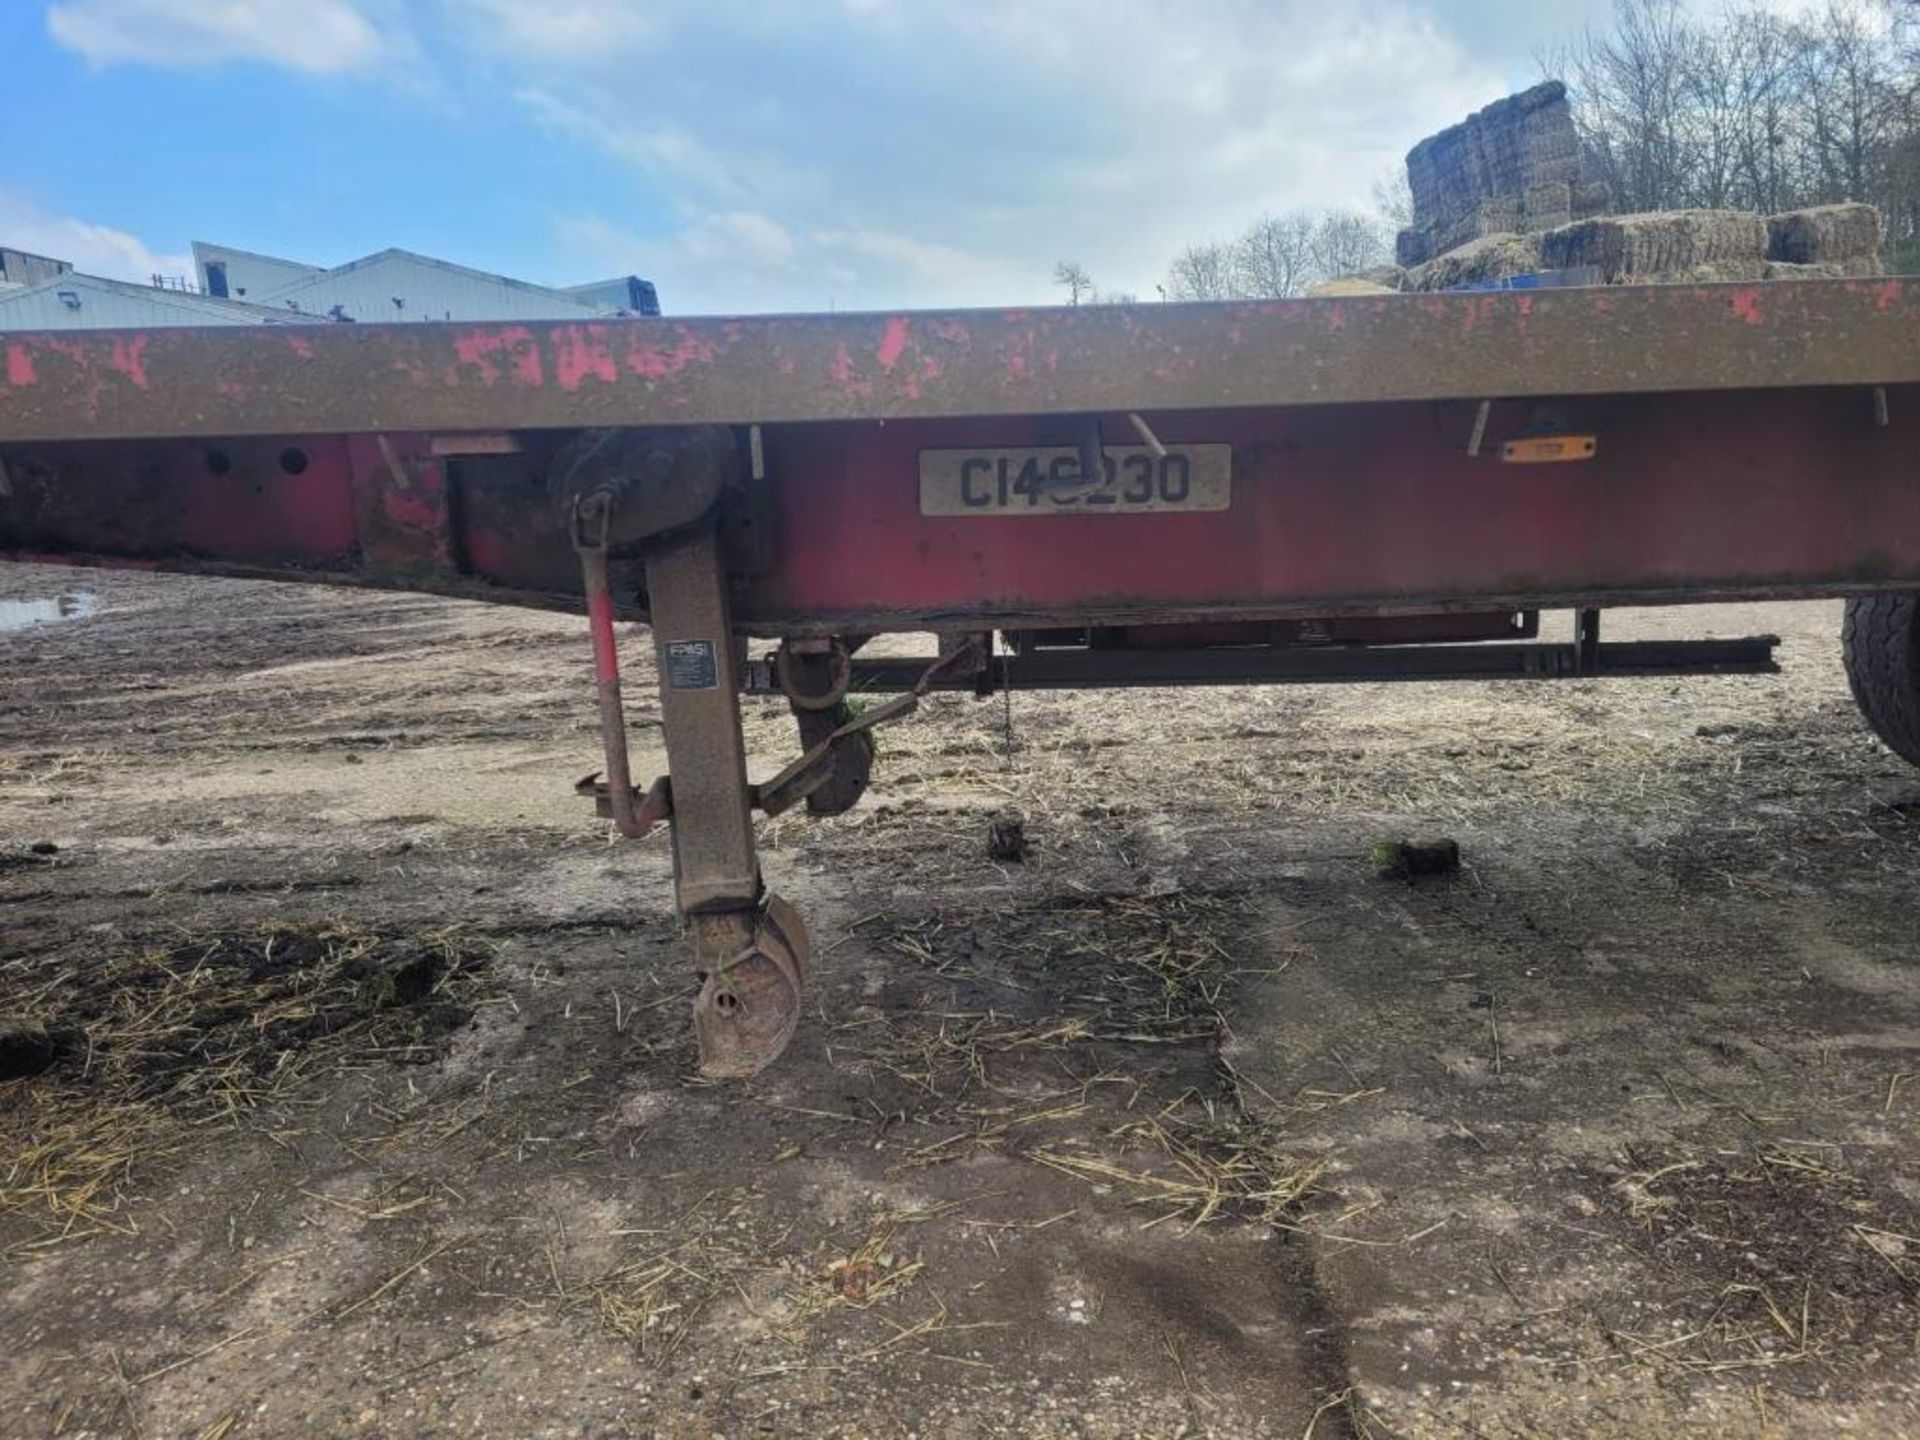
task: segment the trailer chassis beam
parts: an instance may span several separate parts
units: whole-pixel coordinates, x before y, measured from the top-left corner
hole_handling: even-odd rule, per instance
[[[1774,635],[1728,640],[1673,640],[1562,644],[1501,643],[1311,648],[1230,648],[1175,650],[1048,649],[987,658],[976,670],[946,672],[933,687],[988,695],[1010,686],[1024,691],[1274,684],[1380,683],[1393,681],[1536,680],[1778,673]],[[912,688],[931,662],[924,657],[854,658],[850,686],[854,693],[885,693]],[[745,677],[749,694],[777,693],[770,660],[750,662]]]

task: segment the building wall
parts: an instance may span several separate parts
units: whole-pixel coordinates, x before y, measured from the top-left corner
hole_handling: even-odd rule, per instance
[[[160,328],[190,326],[254,325],[280,318],[252,307],[79,274],[64,274],[25,289],[0,290],[0,332],[118,328]]]
[[[561,287],[560,293],[586,304],[608,310],[625,310],[635,315],[656,316],[661,314],[655,286],[649,282],[633,276],[622,276],[581,285]]]
[[[32,254],[0,246],[0,282],[15,285],[31,286],[70,271],[72,267],[70,262]]]
[[[329,272],[276,292],[264,303],[291,308],[310,316],[342,318],[371,323],[419,321],[586,319],[601,313],[594,307],[546,289],[408,255],[385,255]]]
[[[192,246],[198,280],[202,290],[218,298],[225,289],[225,298],[258,303],[273,292],[323,273],[319,267],[197,241]]]

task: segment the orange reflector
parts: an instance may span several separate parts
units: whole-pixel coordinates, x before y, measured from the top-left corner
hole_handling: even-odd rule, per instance
[[[1529,436],[1507,441],[1502,446],[1502,460],[1506,463],[1548,463],[1580,461],[1592,458],[1597,450],[1597,437],[1590,435]]]

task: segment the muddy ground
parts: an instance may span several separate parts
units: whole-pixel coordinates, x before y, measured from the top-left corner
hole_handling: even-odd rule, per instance
[[[762,824],[769,878],[808,914],[817,950],[807,1023],[785,1061],[749,1085],[697,1080],[662,839],[613,846],[570,789],[597,761],[581,624],[563,616],[266,584],[5,567],[0,602],[88,591],[98,608],[0,634],[0,1009],[44,1024],[45,1050],[0,1085],[0,1433],[9,1436],[1165,1436],[1884,1435],[1920,1430],[1920,963],[1913,940],[1920,785],[1865,733],[1844,690],[1834,604],[1622,615],[1615,635],[1783,633],[1784,675],[1744,679],[1206,691],[940,700],[882,737],[874,792],[847,818]],[[1413,886],[1371,874],[1371,842],[1430,834],[1460,841],[1463,872]],[[749,701],[749,745],[763,774],[792,753],[790,723],[774,704]],[[1018,865],[987,856],[988,818],[1019,808],[1032,850]],[[643,775],[660,761],[644,674],[631,696]]]

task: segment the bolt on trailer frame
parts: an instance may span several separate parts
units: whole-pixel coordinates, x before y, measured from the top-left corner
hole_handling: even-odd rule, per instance
[[[704,980],[694,1011],[704,1066],[713,1074],[752,1074],[780,1053],[796,1024],[809,943],[800,916],[766,890],[754,848],[753,810],[838,813],[866,786],[870,727],[905,714],[927,690],[1410,679],[1591,677],[1770,671],[1773,640],[1603,642],[1602,607],[1848,595],[1862,611],[1855,693],[1882,736],[1919,761],[1920,657],[1907,592],[1920,590],[1920,281],[1892,279],[972,312],[20,334],[0,338],[0,554],[403,589],[587,612],[600,699],[606,770],[581,786],[629,837],[670,822],[678,901]],[[648,619],[656,650],[669,776],[637,786],[628,766],[614,626]],[[802,755],[768,782],[749,784],[738,695],[784,694],[799,721]],[[915,661],[861,656],[864,641],[888,631],[936,632],[938,650]],[[1577,613],[1572,644],[1537,639],[1543,607]],[[857,690],[898,693],[856,714],[844,699]],[[778,641],[768,656],[749,655],[747,635]]]

